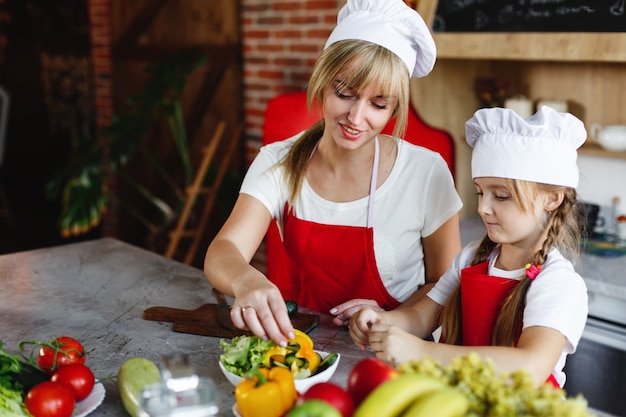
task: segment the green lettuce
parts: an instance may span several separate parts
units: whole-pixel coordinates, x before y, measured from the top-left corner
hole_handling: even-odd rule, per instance
[[[0,415],[4,417],[19,417],[30,416],[30,414],[28,413],[22,400],[22,396],[21,392],[12,390],[0,385]]]
[[[256,336],[244,336],[234,337],[230,343],[224,339],[220,340],[220,346],[224,352],[220,357],[220,361],[228,371],[237,375],[242,376],[254,369],[259,368],[263,363],[263,358],[265,353],[276,345],[272,340],[264,340]]]

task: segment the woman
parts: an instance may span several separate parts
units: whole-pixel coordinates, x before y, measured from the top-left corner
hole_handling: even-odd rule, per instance
[[[281,344],[294,335],[283,299],[292,299],[304,307],[335,315],[335,324],[344,325],[354,313],[365,306],[380,310],[414,304],[446,269],[460,248],[458,212],[462,206],[446,164],[440,155],[398,139],[407,123],[410,76],[423,77],[429,73],[435,62],[434,41],[421,17],[401,1],[350,0],[340,12],[338,22],[315,66],[307,91],[309,106],[321,108],[322,120],[295,137],[263,147],[245,177],[239,197],[230,216],[207,250],[204,274],[217,289],[236,297],[230,314],[234,324]],[[274,217],[278,222],[292,266],[293,276],[276,278],[273,283],[249,264]],[[393,117],[397,117],[394,137],[380,135],[381,131]]]

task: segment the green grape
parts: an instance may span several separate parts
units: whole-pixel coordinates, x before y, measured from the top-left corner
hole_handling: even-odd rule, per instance
[[[527,371],[519,370],[509,373],[498,373],[493,362],[489,359],[483,359],[475,352],[455,358],[449,365],[444,366],[430,357],[425,357],[418,361],[410,361],[398,366],[399,373],[420,373],[438,379],[462,392],[467,398],[469,402],[469,409],[465,417],[503,417],[507,416],[534,417],[593,417],[588,408],[587,401],[580,394],[575,397],[566,397],[566,393],[561,389],[555,389],[547,383],[537,389],[534,384],[533,379]]]

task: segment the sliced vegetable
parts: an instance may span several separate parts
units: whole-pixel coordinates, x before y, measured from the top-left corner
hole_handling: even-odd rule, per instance
[[[157,365],[152,361],[146,358],[140,357],[134,357],[125,361],[120,368],[117,381],[121,399],[126,410],[131,417],[138,417],[140,413],[139,402],[141,392],[144,387],[148,385],[160,382],[160,372]]]
[[[233,338],[230,343],[223,339],[220,342],[220,347],[225,351],[220,357],[220,361],[228,371],[237,375],[242,376],[254,369],[261,367],[264,363],[265,353],[277,345],[270,340],[264,340],[255,336],[248,336],[244,335]]]
[[[270,369],[262,368],[254,370],[249,377],[247,375],[235,389],[235,398],[242,415],[249,417],[277,417],[281,416],[293,406],[298,396],[296,389],[293,376],[289,370],[279,367],[275,367]]]
[[[313,374],[313,375],[318,374],[324,371],[333,365],[337,360],[339,356],[336,352],[332,352],[327,355],[319,364],[319,365]]]

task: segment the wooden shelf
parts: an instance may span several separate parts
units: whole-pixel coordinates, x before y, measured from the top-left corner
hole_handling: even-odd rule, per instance
[[[437,57],[447,59],[521,60],[528,61],[626,62],[626,33],[493,33],[471,33],[460,32],[456,33],[433,33],[437,49]]]
[[[618,152],[610,151],[606,150],[596,143],[592,142],[586,142],[579,150],[580,155],[581,154],[595,156],[615,158],[622,159],[626,159],[626,152]]]
[[[442,59],[465,59],[543,61],[613,62],[626,62],[626,32],[515,32],[435,32],[433,34],[437,48],[437,58]],[[417,0],[416,9],[428,24],[432,26],[437,7],[438,1]]]

